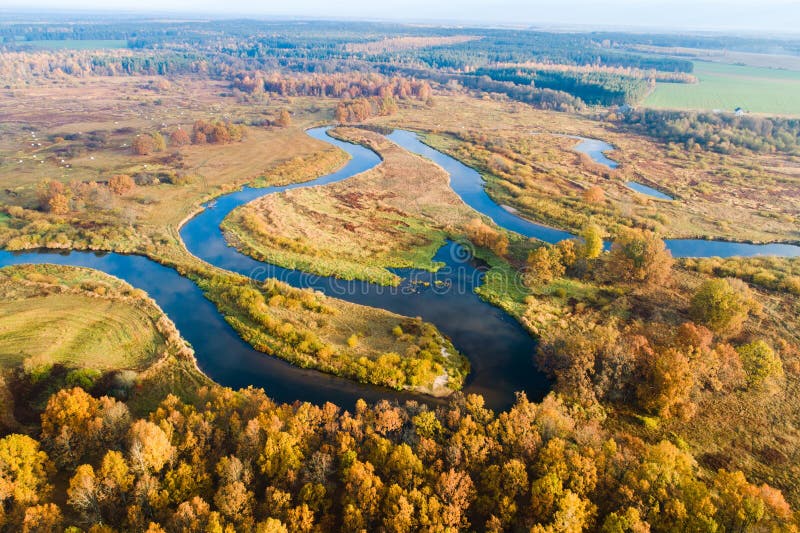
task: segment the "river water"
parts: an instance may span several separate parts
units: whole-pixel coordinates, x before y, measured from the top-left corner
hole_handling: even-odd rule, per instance
[[[549,389],[549,382],[532,364],[536,341],[508,314],[478,298],[474,290],[481,282],[485,268],[460,245],[448,241],[433,258],[445,265],[436,273],[406,269],[394,270],[404,279],[399,287],[384,287],[373,284],[312,275],[259,262],[228,246],[218,226],[230,211],[258,197],[300,187],[318,186],[339,181],[378,165],[381,159],[367,148],[334,139],[326,135],[326,127],[309,130],[311,136],[337,146],[352,155],[347,165],[338,171],[306,183],[260,189],[248,188],[222,196],[186,223],[180,233],[189,252],[218,267],[262,280],[272,276],[299,288],[310,288],[352,302],[384,309],[408,316],[418,316],[435,324],[471,362],[472,368],[464,392],[483,394],[489,407],[502,410],[513,403],[515,391],[525,391],[532,400],[541,399]],[[382,398],[415,399],[436,403],[434,399],[362,384],[308,369],[302,369],[256,351],[236,334],[194,283],[170,269],[144,257],[121,254],[42,250],[14,253],[0,250],[0,266],[25,263],[47,263],[88,267],[108,273],[146,291],[172,319],[183,337],[194,347],[199,367],[216,382],[234,388],[252,385],[264,388],[276,402],[308,401],[319,404],[329,401],[350,408],[359,397],[372,402]],[[468,205],[492,218],[498,225],[527,236],[553,242],[572,237],[570,233],[539,225],[515,215],[494,203],[485,192],[482,178],[476,171],[422,143],[414,133],[398,130],[388,137],[408,150],[430,158],[450,173],[452,187]],[[753,255],[757,253],[800,256],[800,247],[789,245],[756,245],[696,240],[667,241],[674,255]]]

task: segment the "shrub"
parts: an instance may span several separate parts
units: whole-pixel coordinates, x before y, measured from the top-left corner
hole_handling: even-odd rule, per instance
[[[88,392],[92,388],[97,380],[101,376],[101,372],[94,369],[86,368],[84,369],[75,369],[69,372],[66,377],[66,383],[68,387],[80,387]]]
[[[347,339],[347,343],[349,347],[353,348],[357,346],[359,341],[357,334],[353,334]]]
[[[529,253],[526,264],[529,269],[527,279],[529,282],[547,284],[555,278],[560,277],[565,273],[565,268],[561,261],[561,254],[557,247],[544,245]]]
[[[278,117],[276,121],[276,125],[283,128],[287,127],[291,125],[291,115],[287,109],[282,109],[280,112]]]
[[[719,278],[706,281],[700,287],[691,301],[690,314],[695,321],[703,324],[718,333],[734,332],[738,330],[748,315],[749,309],[747,296],[736,290],[728,280]]]
[[[772,377],[779,377],[783,375],[783,368],[781,360],[771,347],[764,340],[760,340],[738,347],[737,349],[747,376],[748,385],[753,386],[758,386],[766,380]]]
[[[598,257],[602,252],[603,248],[602,231],[599,226],[592,224],[588,224],[582,231],[580,237],[582,238],[583,242],[581,249],[582,254],[581,255],[587,259],[593,259]]]
[[[69,197],[63,183],[53,180],[45,180],[38,185],[37,191],[40,207],[42,210],[56,214],[66,214],[69,210]]]
[[[108,187],[114,194],[121,195],[133,190],[135,186],[134,180],[129,175],[121,174],[112,176],[109,180]]]
[[[153,150],[156,152],[163,152],[166,148],[166,141],[160,132],[155,132],[150,135],[152,139],[153,143]]]
[[[23,360],[23,371],[31,383],[37,383],[49,377],[52,370],[52,364],[41,357],[32,356]]]
[[[508,240],[505,234],[498,231],[477,218],[472,220],[467,224],[466,229],[467,236],[470,241],[476,245],[490,250],[498,256],[503,257],[508,253]]]
[[[170,145],[177,147],[181,147],[190,144],[191,140],[189,135],[186,131],[181,128],[179,128],[170,134]]]
[[[52,194],[47,203],[47,210],[54,214],[65,214],[69,212],[69,201],[68,197],[64,194],[60,193]]]
[[[149,155],[154,149],[154,143],[152,138],[148,135],[144,134],[140,134],[134,138],[131,146],[134,153],[138,155]]]
[[[605,202],[605,194],[603,189],[599,186],[595,185],[585,190],[582,195],[585,202],[591,204],[597,204]]]

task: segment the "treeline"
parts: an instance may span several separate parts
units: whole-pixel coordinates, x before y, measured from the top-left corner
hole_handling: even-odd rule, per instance
[[[345,51],[366,54],[372,54],[389,51],[393,51],[444,46],[471,41],[481,38],[477,36],[467,35],[453,35],[451,36],[429,36],[423,37],[407,36],[386,38],[359,43],[346,44]]]
[[[57,79],[63,77],[155,75],[198,74],[209,73],[209,61],[195,53],[161,52],[156,53],[119,50],[87,51],[40,51],[28,53],[12,52],[0,54],[0,79],[17,82],[37,78]]]
[[[254,78],[259,71],[276,70],[325,73],[359,70],[368,71],[388,65],[466,73],[492,64],[536,62],[577,66],[589,65],[659,71],[665,73],[687,73],[692,71],[692,61],[620,51],[628,37],[618,34],[619,41],[600,40],[591,34],[572,34],[484,29],[441,29],[367,23],[324,23],[262,22],[238,20],[186,24],[178,22],[72,24],[31,26],[11,25],[0,28],[0,39],[10,51],[0,59],[1,72],[22,80],[21,74],[51,77],[63,73],[70,76],[202,73],[225,78],[245,70]],[[126,39],[129,50],[42,51],[19,55],[16,43],[32,40]],[[418,48],[402,46],[385,48],[385,43],[437,44]],[[29,65],[28,57],[36,58]]]
[[[607,63],[637,63],[661,70],[674,71],[691,69],[691,62],[631,53],[627,51],[639,45],[696,48],[772,53],[776,50],[789,54],[800,50],[796,41],[747,37],[623,33],[619,32],[567,33],[495,29],[446,28],[370,22],[318,21],[277,21],[245,20],[181,21],[93,20],[88,22],[81,17],[56,23],[33,24],[11,20],[0,28],[0,42],[11,44],[42,40],[127,40],[131,46],[149,47],[162,46],[168,43],[187,42],[197,46],[213,46],[228,45],[224,38],[231,37],[259,45],[247,50],[252,55],[320,57],[323,52],[370,54],[401,51],[405,48],[415,48],[459,44],[471,38],[481,38],[480,55],[522,55],[548,58],[550,63],[563,62],[586,64]]]
[[[50,396],[35,438],[19,433],[0,438],[0,527],[18,531],[55,531],[71,526],[104,530],[191,532],[224,531],[297,532],[348,530],[399,532],[473,530],[555,532],[559,531],[794,530],[797,526],[793,511],[779,490],[748,482],[742,472],[721,470],[703,475],[690,452],[666,440],[650,444],[630,435],[610,433],[600,427],[598,413],[570,409],[551,395],[538,405],[520,395],[511,410],[496,414],[484,408],[481,396],[460,397],[435,410],[413,402],[398,407],[385,401],[371,407],[360,400],[351,413],[329,403],[319,407],[304,403],[275,405],[261,389],[230,390],[216,387],[200,389],[195,400],[187,403],[171,395],[143,417],[134,416],[124,403],[106,396],[92,397],[80,388],[64,389]]]
[[[555,70],[515,68],[484,68],[476,70],[475,75],[486,76],[497,81],[511,82],[518,85],[532,86],[566,92],[592,105],[611,105],[636,104],[645,98],[653,89],[655,82],[651,79],[601,72],[559,71]]]
[[[652,79],[656,81],[672,83],[698,83],[698,78],[692,74],[684,72],[674,72],[654,70],[644,70],[633,67],[627,67],[596,65],[575,65],[542,63],[531,61],[519,64],[511,63],[498,63],[484,68],[516,68],[531,71],[545,71],[587,73],[598,73],[611,74],[639,79]]]
[[[793,154],[800,154],[800,119],[759,117],[726,113],[680,111],[669,111],[642,109],[621,114],[617,119],[620,124],[637,132],[646,134],[665,142],[682,144],[690,150],[696,146],[725,154],[731,153],[743,149],[758,152],[779,152]]]
[[[433,95],[429,82],[397,77],[388,78],[379,74],[368,74],[355,72],[344,74],[288,74],[255,72],[241,72],[232,76],[231,81],[233,87],[247,93],[270,92],[285,96],[310,96],[353,99],[363,97],[369,97],[428,100]]]
[[[493,80],[487,76],[477,76],[465,74],[437,71],[430,69],[421,69],[383,65],[379,69],[388,75],[405,75],[420,79],[425,79],[444,86],[449,90],[459,90],[463,89],[502,94],[512,99],[526,103],[540,109],[563,111],[576,111],[585,108],[584,103],[579,99],[565,92],[525,85],[520,85],[510,82]]]
[[[483,37],[479,40],[442,47],[397,53],[375,59],[411,61],[435,69],[449,69],[465,71],[499,62],[520,63],[530,61],[557,64],[580,65],[596,65],[676,72],[692,73],[693,67],[691,61],[651,55],[641,55],[620,50],[608,39],[597,39],[592,33],[556,33],[516,30],[487,30],[477,32]],[[620,43],[625,43],[625,34],[619,34]]]
[[[653,34],[647,33],[629,34],[613,32],[598,32],[593,35],[600,41],[610,42],[619,47],[628,47],[632,45],[709,49],[718,50],[741,51],[770,54],[781,53],[791,54],[800,52],[800,41],[793,40],[746,36],[683,34],[674,33],[668,34]]]

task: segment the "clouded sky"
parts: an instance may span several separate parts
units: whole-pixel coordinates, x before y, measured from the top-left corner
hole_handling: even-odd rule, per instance
[[[177,12],[205,14],[324,17],[334,17],[410,21],[439,21],[493,24],[576,25],[654,28],[693,30],[743,30],[800,33],[800,0],[604,0],[600,2],[589,0],[289,0],[4,0],[5,7],[32,9],[42,8]]]

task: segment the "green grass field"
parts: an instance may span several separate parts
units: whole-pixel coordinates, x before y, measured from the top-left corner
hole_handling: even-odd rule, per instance
[[[659,83],[653,93],[645,100],[644,105],[648,107],[659,108],[733,111],[737,106],[754,113],[789,115],[800,115],[800,72],[765,68],[702,62],[695,62],[695,74],[701,82],[696,84]]]
[[[68,39],[66,40],[42,40],[18,41],[17,44],[22,47],[31,47],[44,50],[59,50],[63,49],[80,50],[127,48],[127,40],[80,40]]]
[[[102,371],[118,368],[139,368],[153,360],[165,342],[155,325],[162,313],[144,296],[120,280],[92,270],[44,265],[24,265],[0,269],[0,368],[15,368],[28,358],[40,365],[62,364],[74,368],[91,368]]]

